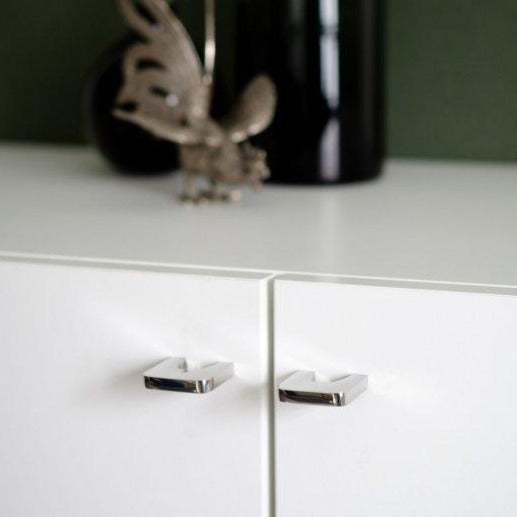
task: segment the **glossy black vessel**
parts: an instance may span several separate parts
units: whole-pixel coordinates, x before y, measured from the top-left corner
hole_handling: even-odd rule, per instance
[[[113,117],[112,110],[116,96],[122,84],[122,58],[125,50],[139,39],[135,33],[128,32],[127,36],[108,49],[98,60],[90,74],[83,93],[83,116],[85,128],[89,141],[96,146],[104,157],[121,172],[129,174],[148,175],[171,172],[178,169],[179,165],[177,146],[173,143],[158,139],[137,126]],[[204,44],[204,21],[203,0],[171,0],[170,5],[182,22],[193,39],[198,50],[202,49]]]
[[[122,76],[121,65],[123,52],[129,44],[135,42],[135,36],[130,35],[108,50],[100,57],[95,68],[92,72],[83,93],[83,117],[88,140],[97,147],[101,154],[115,167],[123,173],[141,175],[147,175],[170,172],[178,168],[178,158],[177,147],[172,143],[157,139],[142,129],[133,124],[120,120],[113,116],[112,111],[115,99],[122,83]]]
[[[216,80],[217,90],[216,100],[218,112],[225,113],[235,95],[252,76],[261,71],[269,73],[274,79],[279,91],[279,107],[274,123],[268,132],[256,139],[256,143],[268,149],[273,182],[327,184],[365,180],[377,176],[381,169],[384,150],[383,37],[383,0],[233,0],[233,2],[221,2],[218,15],[219,54]]]

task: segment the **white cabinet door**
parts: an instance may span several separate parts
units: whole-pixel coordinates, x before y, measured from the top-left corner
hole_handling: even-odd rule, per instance
[[[506,517],[517,514],[517,300],[509,290],[492,293],[415,289],[314,281],[300,281],[293,276],[275,281],[275,351],[277,385],[296,371],[316,371],[322,381],[353,373],[369,375],[369,389],[348,405],[340,408],[276,402],[276,421],[277,517],[351,516],[372,517],[430,517],[443,516],[466,517]]]
[[[150,271],[93,267],[0,262],[0,514],[9,517],[49,517],[242,516],[265,517],[268,513],[267,338],[265,300],[267,291],[262,275],[237,275],[168,270]],[[176,356],[204,362],[233,361],[236,375],[214,391],[205,395],[145,390],[142,373],[164,359]]]

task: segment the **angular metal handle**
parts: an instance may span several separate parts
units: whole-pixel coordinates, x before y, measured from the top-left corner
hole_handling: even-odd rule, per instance
[[[357,374],[347,374],[340,379],[332,382],[319,382],[315,381],[315,372],[311,371],[298,371],[279,385],[279,397],[281,402],[304,404],[333,406],[337,407],[347,405],[351,402],[367,389],[368,385],[368,376]]]
[[[233,363],[215,363],[205,367],[192,369],[188,369],[186,358],[169,358],[144,373],[145,388],[150,389],[200,394],[204,394],[212,391],[217,387],[229,379],[234,375],[234,368]]]

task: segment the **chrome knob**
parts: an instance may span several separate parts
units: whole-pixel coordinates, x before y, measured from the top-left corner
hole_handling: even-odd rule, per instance
[[[311,371],[298,371],[279,385],[279,397],[281,402],[303,404],[334,406],[344,406],[349,404],[368,388],[368,376],[359,374],[348,374],[335,381],[329,382],[323,382],[315,381],[315,372]]]
[[[229,379],[234,375],[234,367],[233,363],[227,363],[217,362],[205,367],[189,369],[185,358],[169,358],[144,373],[145,387],[149,389],[200,394],[204,394],[212,391]]]

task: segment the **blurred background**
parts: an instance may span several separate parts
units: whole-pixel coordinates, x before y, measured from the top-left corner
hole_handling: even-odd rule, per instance
[[[389,156],[425,157],[453,159],[517,160],[517,2],[513,0],[456,0],[452,2],[448,0],[388,0],[386,20],[387,150]],[[85,140],[81,122],[80,99],[84,81],[99,55],[126,32],[114,0],[47,0],[43,2],[24,0],[3,0],[0,21],[0,139],[54,142],[81,142]]]

